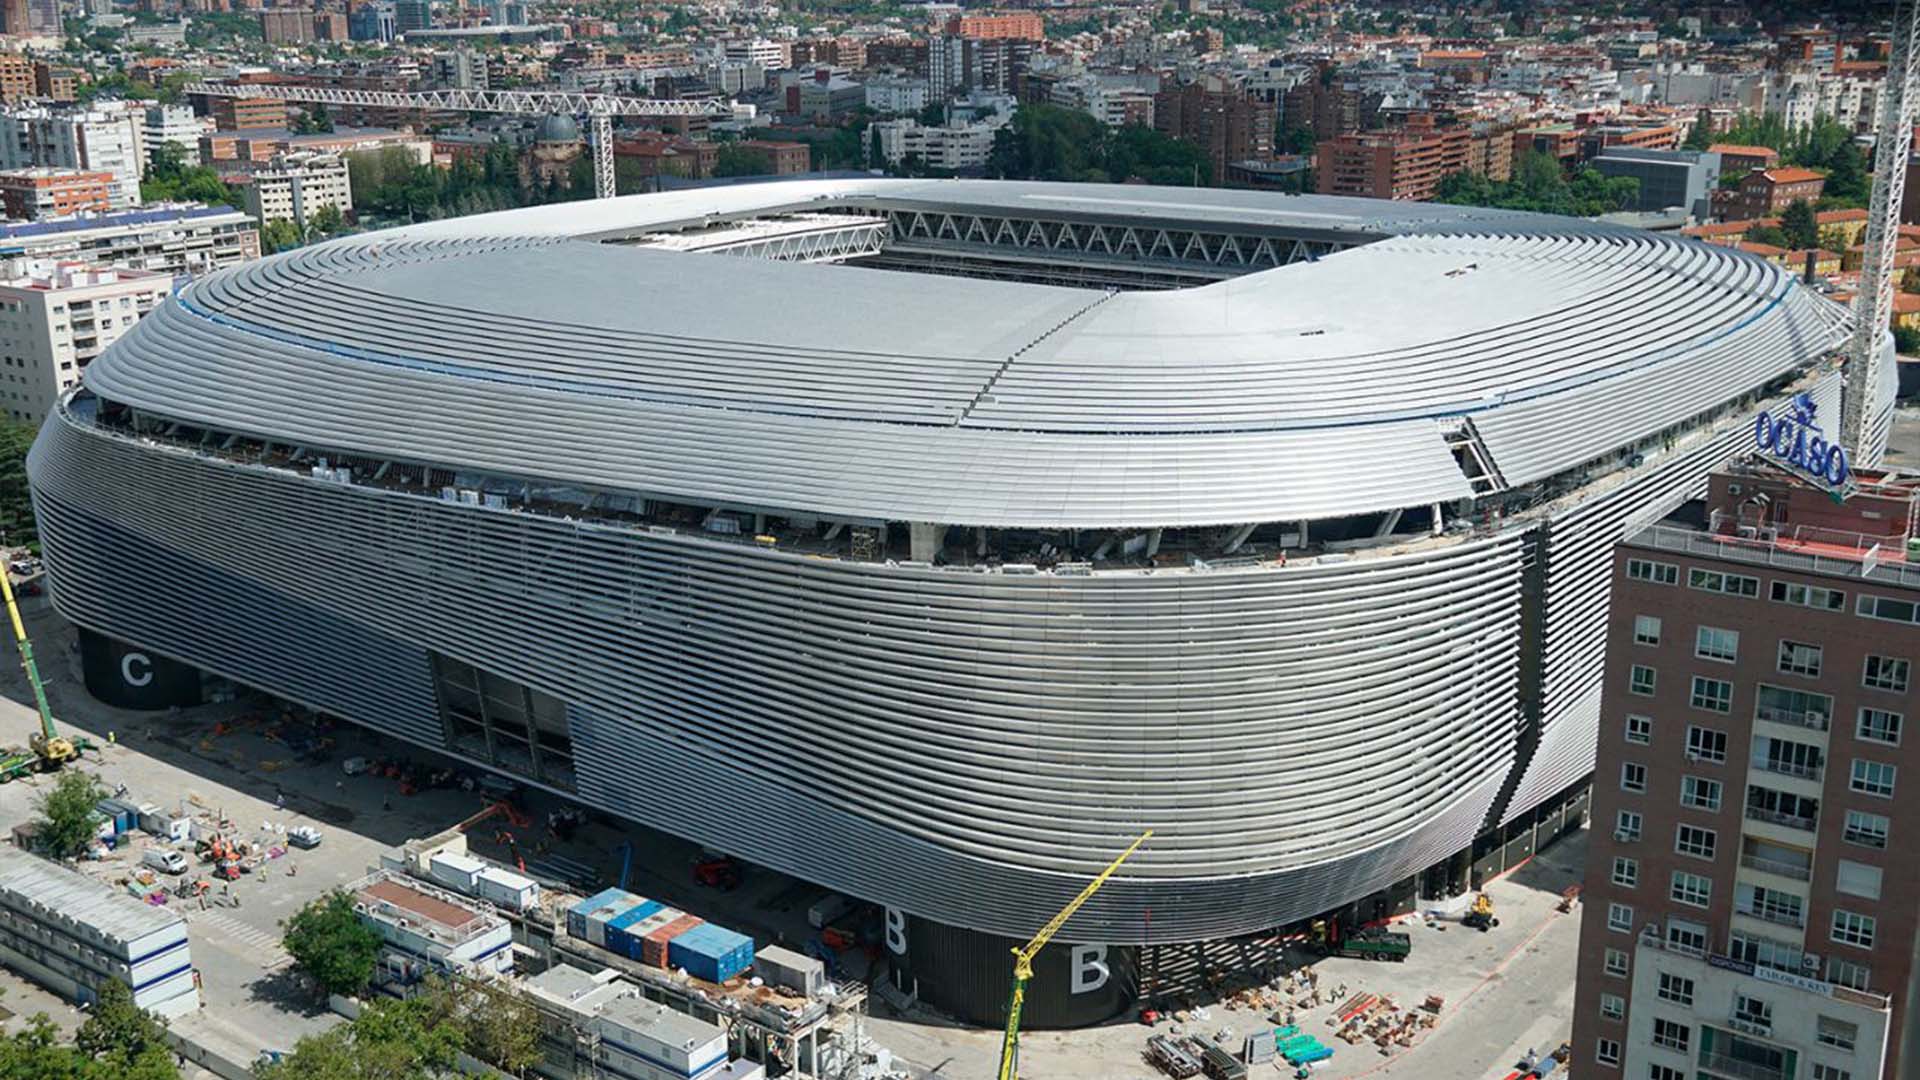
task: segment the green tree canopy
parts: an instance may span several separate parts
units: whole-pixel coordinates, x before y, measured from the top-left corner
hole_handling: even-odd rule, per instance
[[[1569,177],[1554,156],[1538,151],[1528,151],[1515,162],[1511,179],[1496,182],[1479,173],[1466,172],[1451,174],[1441,180],[1435,201],[1457,205],[1483,206],[1563,215],[1588,217],[1629,208],[1638,198],[1639,180],[1629,177],[1608,177],[1590,168],[1579,168]]]
[[[1197,146],[1176,140],[1143,125],[1126,125],[1114,130],[1084,111],[1049,105],[1025,105],[997,132],[989,161],[989,171],[1003,178],[1103,182],[1136,179],[1152,183],[1186,186],[1213,182],[1211,163]]]
[[[59,1031],[43,1013],[32,1017],[24,1030],[12,1035],[0,1035],[0,1076],[12,1080],[180,1080],[172,1052],[160,1043],[143,1043],[137,1051],[129,1053],[108,1049],[91,1052],[60,1042]],[[130,995],[122,984],[109,983],[121,986],[120,996],[125,999],[125,1009],[132,1009]],[[90,1017],[80,1030],[85,1033],[93,1021]],[[95,1009],[106,1007],[104,999]]]
[[[1790,249],[1793,245],[1791,239],[1782,228],[1772,225],[1755,225],[1747,230],[1742,239],[1749,242]]]
[[[291,1052],[279,1061],[255,1067],[258,1080],[435,1080],[453,1070],[457,1054],[466,1047],[466,1032],[446,995],[430,990],[405,1000],[378,999],[368,1004],[357,1020],[299,1040]]]
[[[46,852],[57,858],[73,858],[85,851],[95,838],[102,817],[96,806],[108,794],[96,777],[77,768],[69,767],[59,774],[52,787],[38,798],[39,814],[37,840]]]
[[[1815,247],[1819,244],[1819,229],[1813,207],[1803,200],[1796,200],[1786,207],[1780,218],[1780,230],[1788,242],[1782,246],[1797,250]]]
[[[336,889],[314,900],[284,922],[283,945],[297,967],[328,994],[353,995],[363,990],[373,975],[380,942],[376,933],[362,924],[353,910],[353,898],[343,890]]]
[[[303,239],[299,229],[291,220],[284,218],[274,218],[263,222],[260,233],[263,252],[269,254],[290,250],[299,246]]]
[[[773,163],[770,155],[761,148],[727,144],[718,149],[713,172],[714,177],[760,176],[773,174]]]
[[[7,544],[37,547],[38,541],[26,472],[26,459],[37,432],[32,425],[0,421],[0,532]]]
[[[210,167],[186,165],[186,150],[178,143],[164,142],[154,146],[146,175],[140,183],[143,201],[190,201],[216,204],[241,205],[238,193],[221,181],[217,172]]]

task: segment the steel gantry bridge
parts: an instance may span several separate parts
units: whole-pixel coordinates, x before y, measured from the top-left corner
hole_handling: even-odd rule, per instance
[[[284,84],[240,84],[199,82],[186,85],[185,94],[235,98],[259,98],[347,107],[368,107],[441,111],[487,112],[526,115],[564,114],[589,118],[597,197],[607,198],[615,195],[612,125],[615,116],[678,117],[729,115],[730,106],[711,100],[654,99],[568,91],[471,90],[390,91],[363,90]]]

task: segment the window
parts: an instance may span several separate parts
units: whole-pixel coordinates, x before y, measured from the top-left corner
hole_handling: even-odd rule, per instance
[[[1615,840],[1622,842],[1631,842],[1636,841],[1640,838],[1642,829],[1642,815],[1638,812],[1622,810],[1617,812],[1616,821]]]
[[[1645,745],[1650,743],[1652,721],[1650,717],[1635,715],[1629,715],[1626,720],[1626,727],[1625,738],[1627,742],[1636,744]]]
[[[1761,1029],[1758,1033],[1763,1034],[1771,1030],[1771,1008],[1769,1003],[1761,999],[1736,991],[1734,1002],[1733,1018],[1737,1024],[1743,1024]]]
[[[1818,1063],[1813,1063],[1811,1080],[1851,1080],[1851,1075],[1849,1071],[1841,1067]]]
[[[1829,720],[1833,714],[1833,703],[1830,695],[1789,689],[1760,684],[1756,701],[1756,717],[1761,720],[1805,727],[1815,730],[1827,730]]]
[[[1630,692],[1636,695],[1647,696],[1654,694],[1657,676],[1654,668],[1642,665],[1632,665],[1630,671]]]
[[[1742,913],[1779,924],[1798,928],[1804,926],[1802,901],[1798,896],[1756,885],[1742,885],[1736,909]]]
[[[1687,755],[1690,760],[1702,760],[1713,763],[1723,763],[1726,759],[1727,736],[1724,732],[1713,729],[1690,725],[1687,732]]]
[[[1898,745],[1902,718],[1901,714],[1885,710],[1864,707],[1859,710],[1856,736],[1859,740]]]
[[[1658,972],[1657,996],[1662,1000],[1689,1007],[1693,1004],[1695,985],[1692,979],[1664,972]]]
[[[1690,569],[1688,576],[1689,587],[1705,591],[1745,597],[1757,597],[1759,593],[1759,580],[1753,577],[1701,569]]]
[[[1693,776],[1685,776],[1682,781],[1680,801],[1683,806],[1714,812],[1720,810],[1722,798],[1722,786],[1719,781]]]
[[[1653,1044],[1658,1047],[1683,1053],[1688,1052],[1690,1041],[1690,1030],[1688,1026],[1664,1019],[1656,1017],[1653,1024]]]
[[[1730,712],[1734,685],[1729,681],[1693,676],[1690,703],[1694,708],[1724,713]]]
[[[1787,827],[1813,831],[1817,825],[1819,803],[1815,799],[1754,784],[1748,784],[1746,816],[1750,819],[1770,822]]]
[[[1708,930],[1705,925],[1688,920],[1670,917],[1667,926],[1667,944],[1670,949],[1698,957],[1706,956],[1708,937]]]
[[[1850,786],[1853,791],[1881,797],[1891,797],[1894,791],[1896,767],[1890,764],[1855,758],[1853,762]]]
[[[1843,835],[1845,841],[1861,846],[1878,849],[1886,849],[1890,821],[1886,816],[1848,810]]]
[[[1831,611],[1844,611],[1845,594],[1837,590],[1776,580],[1772,582],[1770,596],[1773,601]]]
[[[1881,597],[1863,595],[1858,598],[1856,610],[1859,615],[1871,618],[1911,624],[1920,622],[1920,608],[1913,602]]]
[[[1825,1016],[1819,1016],[1817,1020],[1816,1039],[1820,1044],[1851,1052],[1856,1046],[1858,1035],[1857,1025]]]
[[[1700,658],[1717,661],[1732,662],[1737,658],[1739,633],[1735,631],[1704,626],[1699,626],[1696,632],[1695,655]]]
[[[1613,859],[1611,879],[1613,884],[1627,888],[1633,888],[1637,886],[1638,880],[1638,867],[1636,859],[1622,856],[1618,856]]]
[[[1618,995],[1609,993],[1601,993],[1600,998],[1600,1012],[1603,1019],[1617,1021],[1624,1018],[1625,1010],[1625,999]]]
[[[1678,567],[1674,564],[1638,559],[1629,559],[1627,565],[1627,574],[1629,579],[1663,585],[1675,585],[1678,580]]]
[[[1836,888],[1839,893],[1875,900],[1880,899],[1883,875],[1881,868],[1841,858],[1837,864],[1837,875]]]
[[[1675,871],[1672,876],[1670,898],[1676,902],[1698,907],[1706,907],[1710,904],[1712,882],[1708,877],[1683,871]]]
[[[1682,854],[1709,860],[1715,858],[1716,836],[1715,831],[1684,824],[1680,824],[1676,831],[1676,852]]]
[[[1757,966],[1795,974],[1803,973],[1803,952],[1799,945],[1777,941],[1749,934],[1735,932],[1730,936],[1729,954],[1734,958]]]
[[[1620,1064],[1621,1052],[1620,1042],[1605,1038],[1599,1038],[1596,1045],[1596,1062],[1602,1065],[1616,1067]]]
[[[1649,1064],[1648,1080],[1686,1080],[1684,1074],[1678,1069],[1662,1064]]]
[[[1631,906],[1618,903],[1609,903],[1607,922],[1609,930],[1624,933],[1631,933],[1634,928],[1634,912]]]
[[[1604,955],[1603,966],[1606,975],[1624,977],[1629,972],[1628,956],[1622,949],[1607,948]]]
[[[1819,780],[1823,764],[1823,755],[1817,745],[1764,736],[1757,736],[1754,742],[1752,762],[1755,766],[1769,771],[1807,779]]]
[[[1854,989],[1865,991],[1870,988],[1870,971],[1869,966],[1836,956],[1829,956],[1826,961],[1827,981]]]
[[[1624,791],[1644,793],[1646,789],[1647,772],[1644,765],[1625,761],[1622,765],[1621,786]]]
[[[1660,642],[1662,621],[1659,617],[1643,615],[1636,615],[1634,625],[1634,642],[1640,645],[1657,646]]]
[[[1778,669],[1784,673],[1818,678],[1821,671],[1823,650],[1820,646],[1801,643],[1782,639],[1779,644]]]
[[[1876,921],[1874,917],[1862,915],[1836,908],[1833,917],[1830,937],[1833,942],[1869,949],[1873,947],[1875,937]]]
[[[1862,684],[1870,688],[1904,693],[1909,686],[1910,666],[1908,659],[1885,657],[1871,654],[1866,657]]]

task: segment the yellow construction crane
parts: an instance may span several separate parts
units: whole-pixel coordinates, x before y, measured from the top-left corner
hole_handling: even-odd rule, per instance
[[[1033,973],[1032,960],[1080,907],[1091,898],[1136,850],[1154,834],[1150,828],[1137,838],[1056,915],[1025,945],[1011,950],[1015,959],[1011,992],[998,1076],[1000,1080],[1017,1080],[1017,1065],[1019,1033],[1025,988]]]
[[[45,691],[10,581],[10,574],[5,567],[0,567],[0,596],[3,596],[23,665],[35,698],[40,723],[39,730],[29,737],[30,748],[40,768],[50,770],[59,768],[77,756],[80,749],[73,741],[59,735],[56,731]]]

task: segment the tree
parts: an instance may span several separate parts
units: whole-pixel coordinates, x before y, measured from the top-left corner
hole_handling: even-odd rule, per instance
[[[917,120],[922,126],[935,127],[944,125],[946,115],[944,102],[935,101],[928,104],[921,109],[917,115]]]
[[[1893,332],[1897,352],[1901,355],[1912,356],[1920,355],[1920,331],[1896,323]]]
[[[299,246],[302,241],[300,231],[291,220],[284,218],[274,218],[263,223],[260,231],[262,247],[265,253],[271,254],[289,250]]]
[[[110,1076],[118,1080],[177,1080],[178,1072],[162,1026],[155,1018],[135,1005],[131,990],[126,984],[111,979],[102,983],[88,1018],[75,1033],[75,1050],[97,1064],[102,1076]]]
[[[1630,177],[1608,177],[1590,168],[1578,169],[1570,178],[1553,155],[1531,150],[1515,161],[1511,180],[1497,182],[1477,173],[1456,173],[1443,178],[1436,192],[1437,201],[1458,205],[1486,206],[1544,213],[1589,217],[1630,207],[1638,200],[1638,181]]]
[[[1302,155],[1312,154],[1317,146],[1317,135],[1313,128],[1302,126],[1286,127],[1282,125],[1276,134],[1275,148],[1277,152],[1289,154]]]
[[[417,996],[423,1000],[430,1028],[446,1018],[455,1022],[462,1033],[463,1047],[468,1053],[510,1074],[521,1076],[539,1060],[540,1015],[523,997],[474,982],[433,980],[425,985]]]
[[[0,421],[0,535],[7,544],[37,548],[38,540],[26,471],[26,458],[36,435],[36,429],[30,425]]]
[[[108,793],[96,777],[77,768],[66,768],[56,779],[53,787],[38,799],[40,815],[36,839],[50,855],[63,859],[76,857],[86,850],[96,837],[98,827],[103,818],[96,806]]]
[[[1761,224],[1749,228],[1742,238],[1747,242],[1785,248],[1792,248],[1791,239],[1784,230],[1777,226]]]
[[[452,1071],[458,1054],[465,1048],[465,1032],[445,997],[429,987],[417,996],[397,1001],[383,998],[369,1003],[356,1020],[299,1040],[291,1052],[279,1061],[255,1067],[257,1080],[433,1080]]]
[[[1711,121],[1706,115],[1700,115],[1690,129],[1683,145],[1684,149],[1692,151],[1707,151],[1715,142],[1711,127]]]
[[[1783,246],[1796,250],[1816,247],[1819,242],[1819,230],[1813,207],[1803,200],[1794,200],[1780,215],[1780,229],[1787,242]]]
[[[310,234],[318,236],[332,236],[341,232],[347,227],[344,218],[339,208],[331,203],[319,208],[309,219],[308,230]]]
[[[727,144],[719,147],[712,172],[713,177],[760,176],[773,174],[772,158],[765,150],[755,147],[746,147],[735,144]]]
[[[283,946],[298,968],[328,994],[353,995],[363,990],[372,976],[380,944],[379,936],[360,922],[353,909],[353,898],[343,890],[337,889],[314,900],[284,922]]]

